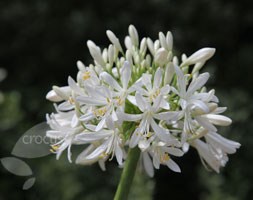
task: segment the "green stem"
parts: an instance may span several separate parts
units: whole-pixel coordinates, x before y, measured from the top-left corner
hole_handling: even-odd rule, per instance
[[[115,195],[114,200],[127,200],[128,195],[132,184],[136,169],[140,155],[140,151],[137,146],[136,148],[130,149],[129,147],[128,156],[125,163],[118,187]]]

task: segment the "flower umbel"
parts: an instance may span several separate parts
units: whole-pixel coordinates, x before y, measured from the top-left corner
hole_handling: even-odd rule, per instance
[[[209,77],[209,73],[199,73],[200,69],[215,53],[215,48],[203,48],[189,56],[183,55],[181,62],[173,53],[173,38],[171,32],[164,34],[160,32],[157,40],[153,41],[149,38],[140,39],[137,31],[134,26],[129,25],[129,35],[125,37],[125,50],[113,32],[108,30],[106,33],[111,43],[108,48],[100,49],[93,41],[88,41],[87,45],[94,62],[86,66],[81,61],[77,61],[78,73],[76,79],[69,77],[67,86],[60,87],[54,86],[52,90],[47,94],[46,99],[60,104],[55,105],[57,112],[47,115],[47,121],[52,129],[47,132],[47,136],[59,140],[56,144],[52,146],[52,151],[58,159],[64,150],[68,150],[68,160],[72,162],[71,149],[74,145],[83,145],[84,149],[76,159],[76,164],[88,165],[98,162],[101,168],[105,171],[105,163],[115,157],[119,165],[124,165],[125,160],[129,159],[126,149],[138,149],[141,153],[141,163],[148,175],[154,176],[154,169],[159,169],[160,165],[165,165],[174,172],[181,172],[180,167],[175,163],[174,158],[183,156],[191,146],[197,150],[204,164],[217,172],[228,162],[228,154],[233,154],[240,147],[239,143],[226,139],[217,133],[217,126],[228,126],[233,121],[222,114],[227,108],[217,106],[219,101],[215,94],[215,89],[207,91],[205,85]],[[132,163],[126,165],[131,167]]]

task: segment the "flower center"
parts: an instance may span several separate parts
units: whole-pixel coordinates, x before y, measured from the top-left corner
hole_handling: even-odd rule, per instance
[[[104,116],[104,115],[107,111],[106,107],[102,107],[104,108],[97,109],[93,111],[93,112],[96,117],[100,117]]]
[[[168,153],[164,153],[162,156],[161,154],[160,161],[163,163],[169,160],[170,159],[170,155],[169,157]]]
[[[86,80],[90,78],[91,76],[89,71],[85,71],[87,72],[84,72],[83,77],[84,80]]]

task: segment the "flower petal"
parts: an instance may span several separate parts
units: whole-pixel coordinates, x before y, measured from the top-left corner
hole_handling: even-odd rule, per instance
[[[123,67],[122,66],[121,76],[121,80],[124,91],[125,90],[128,88],[128,84],[130,80],[131,76],[131,67],[128,61],[125,61]]]

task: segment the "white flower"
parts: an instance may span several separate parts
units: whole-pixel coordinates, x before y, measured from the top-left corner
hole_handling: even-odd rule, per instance
[[[184,60],[184,61],[181,65],[181,66],[190,65],[198,63],[204,63],[213,56],[215,52],[215,48],[203,48],[199,50],[193,54],[188,58]]]
[[[150,137],[150,127],[152,128],[154,132],[156,137],[157,137],[161,140],[169,144],[174,144],[176,140],[172,138],[168,129],[166,129],[160,126],[156,123],[155,119],[160,120],[166,120],[170,119],[172,120],[176,120],[178,116],[178,112],[159,112],[159,108],[161,107],[162,98],[164,98],[160,95],[156,98],[152,106],[140,93],[136,92],[135,98],[137,103],[138,107],[142,113],[143,114],[133,114],[121,113],[121,116],[120,116],[123,121],[139,121],[140,119],[140,123],[134,132],[131,138],[129,145],[132,148],[136,146],[142,138],[143,136],[146,137]]]
[[[170,155],[180,157],[181,155],[182,157],[184,153],[180,149],[168,146],[164,142],[160,142],[154,141],[151,146],[147,150],[142,153],[142,157],[144,168],[148,175],[152,177],[154,176],[154,171],[153,166],[157,169],[161,168],[160,167],[160,164],[167,165],[172,171],[177,172],[181,172],[181,171],[178,165],[174,162],[170,156]],[[151,161],[150,155],[151,156],[153,161]]]
[[[95,148],[94,148],[88,152],[86,150],[77,157],[76,163],[81,164],[87,164],[103,159],[107,160],[110,156],[113,157],[115,156],[119,165],[123,165],[123,158],[125,157],[125,153],[123,147],[122,139],[120,135],[121,134],[119,130],[112,120],[108,119],[107,124],[108,129],[103,129],[99,131],[95,132],[85,132],[76,136],[77,140],[84,143],[84,144],[89,143],[100,144]]]
[[[209,73],[198,73],[206,61],[213,56],[215,48],[203,48],[188,57],[183,53],[181,57],[182,63],[180,64],[179,59],[173,55],[173,38],[171,32],[159,33],[159,39],[152,41],[149,37],[140,38],[135,27],[131,24],[128,30],[129,34],[124,40],[126,49],[123,49],[118,39],[112,31],[105,31],[112,44],[102,50],[93,42],[89,40],[87,45],[94,62],[86,66],[81,61],[77,61],[78,72],[76,78],[68,77],[68,85],[63,87],[53,86],[53,90],[48,93],[46,97],[50,101],[59,103],[55,106],[57,112],[47,116],[47,121],[51,128],[46,135],[57,140],[52,147],[52,151],[58,159],[64,150],[68,150],[68,159],[71,163],[71,148],[73,144],[83,145],[84,149],[75,160],[77,164],[89,165],[98,162],[102,170],[105,170],[105,162],[116,157],[118,164],[122,165],[127,156],[125,149],[138,148],[141,152],[141,157],[144,168],[150,176],[154,176],[154,168],[159,169],[160,165],[167,165],[172,171],[180,172],[179,166],[173,161],[172,156],[182,156],[191,147],[196,148],[202,160],[216,171],[228,161],[228,154],[235,153],[240,144],[224,138],[218,134],[216,126],[226,126],[231,124],[232,120],[220,114],[227,109],[218,106],[218,99],[215,95],[214,90],[206,91],[205,85],[209,77]]]
[[[209,132],[205,137],[207,141],[207,143],[204,142],[198,139],[193,141],[192,144],[197,150],[201,158],[214,170],[218,173],[219,173],[220,167],[224,167],[228,160],[228,158],[227,154],[232,154],[236,152],[236,149],[240,147],[240,144],[236,142],[226,139],[218,134],[213,132]]]
[[[47,122],[52,130],[47,131],[46,135],[48,137],[59,141],[52,145],[52,151],[57,155],[56,157],[58,160],[62,153],[65,149],[68,149],[68,158],[69,162],[72,162],[71,157],[71,147],[73,143],[78,145],[79,141],[75,139],[76,134],[80,133],[82,131],[82,127],[78,126],[73,127],[73,118],[75,118],[74,111],[69,112],[65,113],[58,111],[58,113],[56,114],[51,114],[51,116],[47,115]]]
[[[91,109],[86,113],[82,115],[81,114],[80,120],[86,122],[95,119],[99,120],[99,123],[97,124],[96,131],[100,130],[104,127],[106,120],[112,116],[112,117],[115,122],[118,118],[116,113],[114,107],[116,104],[114,103],[113,94],[108,88],[104,86],[99,86],[101,87],[87,87],[87,90],[88,96],[78,96],[77,99],[79,102],[84,104],[88,106],[90,106]]]
[[[125,61],[123,66],[121,70],[120,77],[120,81],[121,85],[109,74],[106,72],[101,73],[100,78],[106,83],[113,89],[116,91],[115,93],[117,97],[116,102],[119,106],[123,106],[124,108],[125,101],[129,94],[135,90],[134,87],[135,86],[129,87],[129,82],[131,78],[131,67],[127,61]]]
[[[150,102],[151,103],[160,95],[162,96],[161,101],[159,106],[162,108],[166,109],[170,109],[170,106],[166,98],[168,97],[168,93],[170,92],[170,87],[171,86],[167,85],[162,86],[163,74],[163,72],[161,68],[159,68],[156,70],[152,83],[152,75],[150,74],[143,74],[142,77],[141,81],[142,85],[139,85],[141,84],[135,86],[136,90],[142,95],[146,97],[148,97],[148,99]],[[136,105],[136,102],[133,100],[135,99],[130,99],[131,102]]]
[[[90,53],[92,56],[95,62],[96,62],[101,66],[105,66],[105,61],[103,59],[100,48],[98,47],[97,47],[95,43],[89,40],[87,43],[87,45],[89,49]]]

